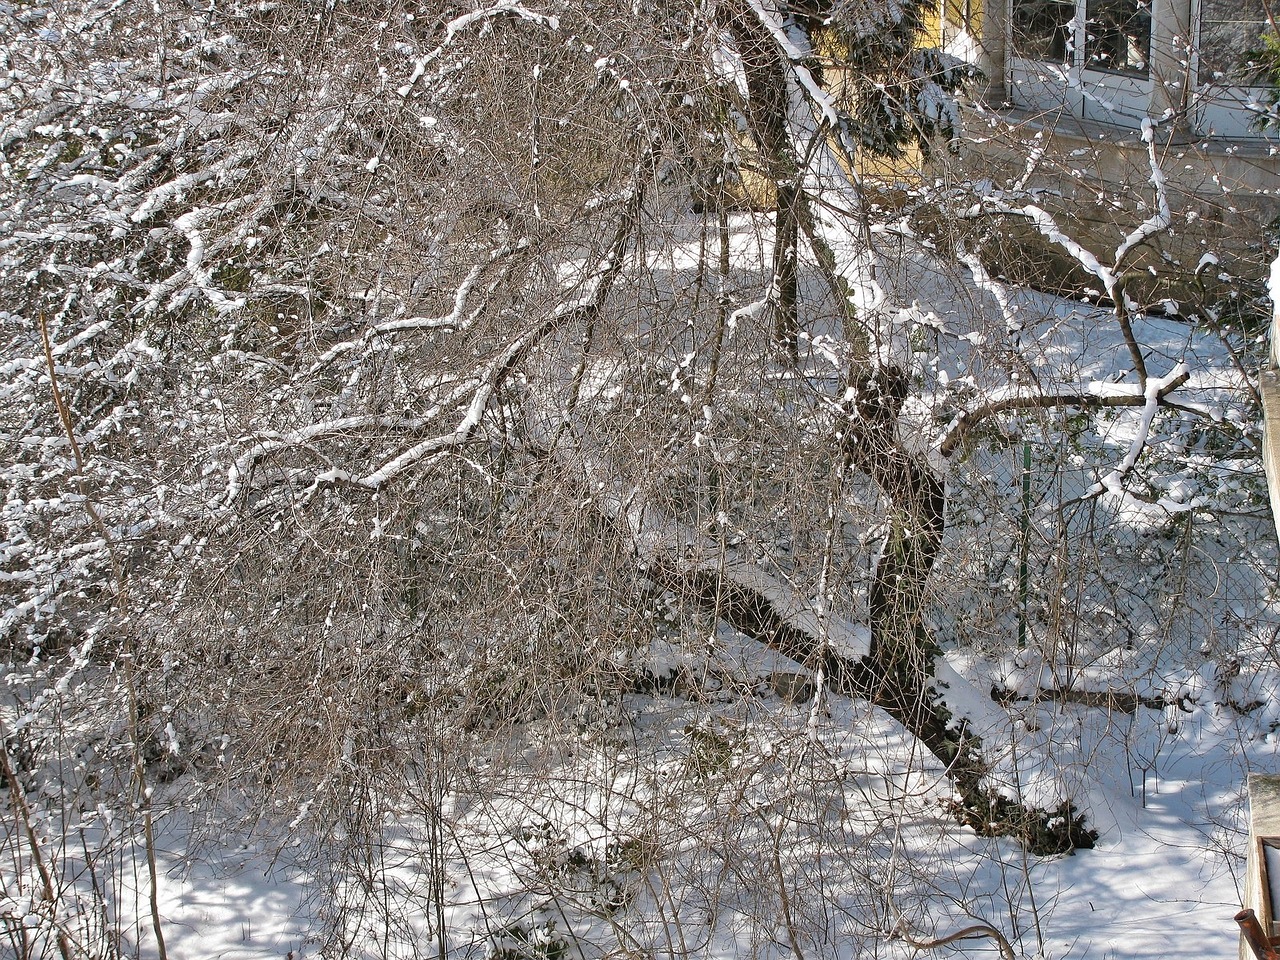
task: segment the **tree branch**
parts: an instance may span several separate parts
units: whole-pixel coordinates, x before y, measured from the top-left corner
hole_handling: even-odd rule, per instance
[[[935,949],[961,940],[986,937],[995,941],[1004,960],[1015,960],[1015,954],[1007,938],[997,928],[985,923],[980,923],[960,930],[948,936],[928,941],[917,941],[899,929],[898,936],[906,943],[917,950],[926,950]]]
[[[1015,410],[1049,409],[1067,407],[1091,409],[1147,406],[1151,401],[1150,390],[1145,391],[1138,385],[1126,386],[1097,382],[1078,386],[1066,392],[1031,394],[1013,394],[989,400],[980,406],[968,411],[961,411],[947,428],[938,444],[939,453],[946,458],[952,456],[972,431],[984,420],[995,415]],[[1181,364],[1171,375],[1157,382],[1154,397],[1156,404],[1163,404],[1167,396],[1185,384],[1190,378],[1190,371]]]
[[[390,457],[374,470],[358,477],[343,469],[330,469],[321,479],[336,483],[347,483],[370,490],[378,490],[416,464],[473,440],[488,409],[492,396],[523,361],[533,347],[556,330],[576,320],[597,316],[625,259],[626,252],[637,223],[643,190],[632,191],[607,250],[580,288],[576,298],[562,302],[536,326],[514,340],[498,356],[434,403],[432,414],[422,418],[403,418],[372,415],[352,416],[310,425],[288,433],[260,439],[227,470],[227,490],[221,499],[224,506],[230,506],[239,495],[259,462],[273,453],[309,445],[316,440],[349,435],[352,431],[369,429],[403,436],[421,432],[443,410],[452,408],[467,395],[471,395],[456,426],[448,432],[433,435]],[[478,275],[476,266],[456,292],[454,314],[460,314],[468,292]],[[382,325],[387,333],[409,328],[390,323]],[[437,320],[424,320],[418,327],[436,324]],[[449,316],[439,319],[439,325],[448,326]],[[332,349],[321,361],[326,363],[333,354]]]
[[[1134,370],[1138,374],[1140,382],[1145,385],[1147,377],[1145,361],[1129,320],[1124,290],[1127,278],[1118,275],[1119,266],[1129,249],[1123,244],[1116,258],[1117,267],[1108,267],[1101,262],[1096,255],[1064,233],[1050,212],[1032,203],[1017,208],[998,199],[985,199],[981,202],[957,215],[962,218],[970,219],[986,215],[1004,215],[1021,217],[1030,221],[1045,238],[1065,250],[1084,270],[1102,283],[1107,296],[1113,303],[1113,310],[1122,331]],[[1143,234],[1141,228],[1130,236],[1146,240],[1158,230]]]

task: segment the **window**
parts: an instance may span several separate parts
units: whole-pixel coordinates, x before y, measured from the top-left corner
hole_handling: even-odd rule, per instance
[[[1144,76],[1148,73],[1152,21],[1149,3],[1138,0],[1087,0],[1085,28],[1086,32],[1085,53],[1086,65],[1092,69]]]
[[[1197,74],[1200,84],[1223,83],[1250,84],[1254,78],[1250,75],[1247,63],[1249,53],[1262,48],[1264,36],[1272,31],[1263,4],[1256,0],[1201,0]]]
[[[1008,0],[1006,75],[1011,101],[1021,107],[1136,130],[1146,118],[1172,117],[1187,130],[1203,136],[1243,139],[1268,137],[1257,125],[1262,99],[1249,59],[1274,29],[1266,13],[1267,5],[1280,0]]]
[[[1074,3],[1061,0],[1016,0],[1013,10],[1013,44],[1016,55],[1030,59],[1051,62],[1064,63],[1068,62],[1068,50],[1071,22],[1075,13]]]

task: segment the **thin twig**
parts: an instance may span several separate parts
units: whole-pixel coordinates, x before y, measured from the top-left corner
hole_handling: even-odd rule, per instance
[[[39,841],[32,824],[32,815],[23,790],[12,768],[6,748],[0,743],[0,767],[8,786],[11,798],[25,834],[30,852],[42,884],[41,899],[49,905],[50,921],[55,930],[60,954],[63,960],[72,960],[70,941],[56,920],[57,900],[52,875],[42,853]]]
[[[134,651],[129,650],[123,660],[128,700],[129,724],[134,777],[140,809],[142,813],[149,886],[149,905],[159,960],[168,960],[159,907],[157,858],[149,790],[145,778],[145,766],[141,753],[135,675]],[[113,536],[87,493],[83,454],[75,435],[73,418],[62,394],[57,377],[52,343],[45,314],[40,313],[39,323],[53,400],[63,429],[72,450],[77,481],[82,493],[85,510],[100,534],[106,547],[114,581],[117,607],[123,614],[127,606],[127,582],[125,569],[119,560]],[[70,960],[64,951],[64,960]]]

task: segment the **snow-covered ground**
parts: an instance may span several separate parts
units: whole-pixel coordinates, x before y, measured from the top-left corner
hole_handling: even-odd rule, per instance
[[[1067,960],[1098,958],[1236,957],[1237,937],[1232,917],[1241,903],[1245,820],[1244,779],[1249,770],[1280,770],[1277,736],[1260,737],[1224,710],[1196,708],[1180,717],[1176,735],[1158,711],[1104,718],[1096,708],[1042,706],[1026,713],[1060,738],[1061,754],[1081,764],[1082,803],[1100,835],[1096,849],[1056,858],[1028,857],[1013,841],[985,839],[929,813],[930,804],[947,791],[940,781],[910,783],[904,770],[919,763],[907,736],[855,706],[836,705],[807,732],[808,712],[768,696],[761,703],[764,730],[783,735],[793,749],[797,737],[815,736],[822,752],[847,760],[845,798],[875,799],[897,810],[862,812],[883,822],[830,836],[809,831],[781,856],[781,868],[796,891],[822,889],[828,917],[864,916],[870,868],[893,870],[893,854],[861,846],[890,826],[902,835],[900,917],[913,939],[943,936],[966,925],[966,912],[1004,931],[1020,955]],[[699,931],[689,957],[788,956],[785,930],[764,937],[751,895],[724,883],[717,922],[709,928],[700,843],[671,841],[648,879],[620,869],[615,876],[634,898],[606,920],[568,915],[600,887],[596,861],[607,832],[598,815],[609,793],[590,789],[591,771],[578,770],[584,781],[568,796],[500,796],[484,814],[458,817],[459,842],[474,853],[469,864],[451,856],[448,868],[449,957],[502,956],[499,946],[517,944],[503,929],[551,930],[548,942],[573,943],[572,929],[585,956],[598,956],[611,924],[651,938],[658,957],[668,955],[661,943],[682,923]],[[232,831],[187,853],[190,819],[176,814],[159,831],[164,867],[161,901],[170,956],[208,960],[339,955],[331,941],[322,950],[321,896],[296,847],[277,833],[269,846]],[[401,848],[399,900],[388,906],[405,925],[389,942],[407,956],[434,956],[422,854]],[[738,823],[740,850],[723,850],[719,870],[759,870],[762,821]],[[872,955],[859,924],[843,939],[838,925],[804,955],[850,958]],[[609,790],[635,800],[645,773],[661,778],[664,764],[652,755],[609,779]],[[667,796],[669,820],[706,831],[699,839],[714,844],[713,804],[698,812]],[[364,930],[355,922],[349,956],[378,955],[386,935],[371,909]],[[651,725],[661,712],[672,729],[704,708],[644,703]],[[791,789],[799,811],[806,791],[748,776],[746,790],[777,799]],[[997,956],[993,941],[973,938],[947,947],[963,957]],[[912,956],[912,949],[899,940],[878,947],[875,956]],[[417,831],[403,822],[383,837],[394,848]],[[562,891],[534,864],[560,863]],[[155,956],[145,924],[139,930],[143,955]],[[777,887],[772,869],[754,878],[766,888]],[[661,913],[664,892],[669,910],[688,908],[683,918]],[[541,817],[539,837],[518,831]],[[858,834],[860,842],[841,852],[838,840]],[[420,942],[403,943],[405,929],[418,930]],[[875,766],[882,776],[873,787],[866,770]],[[725,807],[734,823],[743,819],[740,810]],[[825,886],[810,871],[825,872]]]
[[[951,711],[982,738],[993,787],[1031,805],[1069,798],[1099,834],[1095,849],[1037,858],[1009,837],[982,837],[947,813],[952,792],[941,763],[882,711],[824,690],[803,667],[697,618],[647,651],[646,671],[566,712],[513,722],[499,737],[447,728],[404,708],[402,780],[365,773],[344,744],[314,798],[283,787],[237,784],[226,757],[193,756],[151,785],[159,872],[158,906],[169,956],[191,960],[273,957],[637,958],[910,957],[926,942],[975,925],[1009,940],[1016,955],[1054,960],[1236,956],[1248,772],[1279,770],[1280,662],[1275,661],[1271,526],[1258,510],[1256,461],[1212,431],[1250,431],[1240,372],[1212,333],[1177,318],[1133,318],[1156,387],[1187,371],[1178,397],[1199,419],[1159,418],[1152,404],[1100,409],[1077,421],[1021,419],[948,467],[952,508],[929,624],[950,655],[938,678]],[[54,773],[12,761],[29,786],[30,819],[13,804],[0,877],[1,944],[26,959],[60,954],[57,929],[95,955],[157,956],[139,809],[72,808],[97,789],[90,757],[109,723],[122,785],[122,692],[94,674],[87,640],[79,664],[9,663],[3,720]],[[915,393],[903,418],[921,457],[940,463],[939,449],[969,412],[1034,388],[1138,399],[1121,330],[1105,309],[1003,288],[974,265],[943,276],[922,256],[899,256],[885,285],[917,294],[916,304],[886,319],[884,341],[911,354]],[[767,247],[759,220],[734,220],[735,275],[725,355],[764,356],[769,335],[751,309]],[[848,357],[829,318],[809,317],[799,370],[825,390],[840,383]],[[699,267],[687,235],[650,253],[642,283],[673,297]],[[817,610],[779,555],[746,568],[767,596],[793,598],[802,630]],[[584,375],[580,402],[606,412],[625,399],[620,360],[602,355]],[[818,598],[847,630],[849,653],[865,649],[855,600],[866,584]],[[652,372],[685,404],[693,356],[666,344]],[[1045,465],[1025,489],[1020,485],[1021,438],[1034,436]],[[998,955],[998,940],[983,935],[936,948],[971,958]],[[798,374],[749,369],[744,393]],[[1052,618],[1063,591],[1075,591],[1072,630]],[[879,538],[856,530],[846,546],[870,557]],[[169,725],[165,749],[178,756],[192,735]],[[716,411],[706,409],[696,442],[715,442]],[[37,849],[56,880],[53,897],[40,888]],[[1027,539],[1024,584],[1013,577],[1019,535]],[[690,549],[707,524],[678,528]],[[1047,688],[1112,700],[1041,697]],[[1095,552],[1086,566],[1069,553],[1080,544]],[[659,540],[672,526],[635,530]]]

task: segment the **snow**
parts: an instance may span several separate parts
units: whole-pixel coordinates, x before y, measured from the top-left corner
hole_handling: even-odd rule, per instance
[[[983,838],[930,821],[927,808],[946,793],[937,768],[921,771],[909,737],[885,716],[835,702],[817,723],[818,745],[837,765],[821,775],[843,778],[877,804],[896,797],[900,805],[900,854],[934,863],[935,901],[901,900],[899,920],[917,935],[944,935],[967,924],[946,910],[947,897],[960,895],[1014,942],[1020,955],[1070,960],[1112,956],[1163,960],[1194,944],[1197,957],[1222,960],[1237,956],[1233,915],[1240,901],[1243,837],[1241,790],[1246,770],[1274,768],[1280,752],[1274,735],[1254,739],[1231,719],[1207,706],[1183,717],[1180,737],[1169,737],[1161,715],[1105,718],[1098,710],[1042,704],[1028,710],[1044,740],[1078,757],[1077,799],[1102,834],[1096,849],[1058,858],[1027,857],[1009,840]],[[599,874],[616,838],[627,837],[633,802],[665,798],[665,815],[704,832],[729,809],[677,801],[672,793],[693,753],[646,754],[648,738],[670,729],[707,730],[690,740],[691,750],[725,743],[725,760],[743,781],[739,854],[750,864],[782,813],[807,795],[803,780],[753,773],[757,764],[796,763],[807,711],[783,706],[749,738],[705,716],[693,701],[632,699],[644,718],[636,754],[596,767],[599,743],[584,738],[583,765],[561,756],[565,775],[585,778],[558,801],[553,776],[550,794],[523,781],[495,793],[492,802],[458,809],[451,816],[458,841],[470,851],[468,864],[450,857],[446,917],[451,945],[481,947],[494,931],[522,918],[542,917],[539,898],[525,892],[535,863],[555,860],[565,885],[589,892],[607,876],[627,904],[613,923],[644,907],[651,893],[642,876],[621,867]],[[297,959],[326,955],[317,935],[316,865],[289,834],[307,831],[305,810],[282,835],[213,827],[178,811],[161,820],[161,903],[169,952],[196,960],[239,960],[290,953]],[[692,956],[730,960],[750,946],[753,906],[749,898],[725,901]],[[830,883],[842,874],[839,837],[801,839],[782,865],[803,883],[805,857],[817,855]],[[145,885],[141,878],[121,889],[118,903],[143,957],[156,955],[145,917]],[[703,922],[692,861],[666,879],[683,904],[686,925]],[[827,887],[828,909],[856,912],[861,894],[857,883]],[[418,885],[415,858],[385,865],[402,897]],[[412,815],[405,810],[385,840],[389,851],[416,841]],[[1006,723],[1005,741],[1033,763],[1035,735]],[[847,807],[852,841],[875,808]],[[955,956],[993,956],[992,944],[967,940]],[[679,841],[664,852],[673,867],[700,845]],[[832,960],[860,957],[853,940],[829,947]],[[963,694],[972,715],[995,713],[981,695]],[[967,685],[958,672],[945,668],[938,676],[955,692]],[[653,662],[691,667],[688,656],[672,650]],[[569,928],[579,937],[599,935],[593,923],[574,921]],[[380,937],[377,918],[367,916],[365,936]],[[748,652],[739,663],[762,667]]]
[[[1237,933],[1231,918],[1239,908],[1243,880],[1241,863],[1240,780],[1222,776],[1223,765],[1242,778],[1245,760],[1210,732],[1206,742],[1180,741],[1167,750],[1148,778],[1144,806],[1142,773],[1122,776],[1120,770],[1099,771],[1090,791],[1090,805],[1104,828],[1098,849],[1057,864],[1041,876],[1044,899],[1056,900],[1049,952],[1056,960],[1110,955],[1154,959],[1178,954],[1194,943],[1197,955],[1226,958],[1237,956]],[[1129,745],[1136,753],[1155,743]]]

